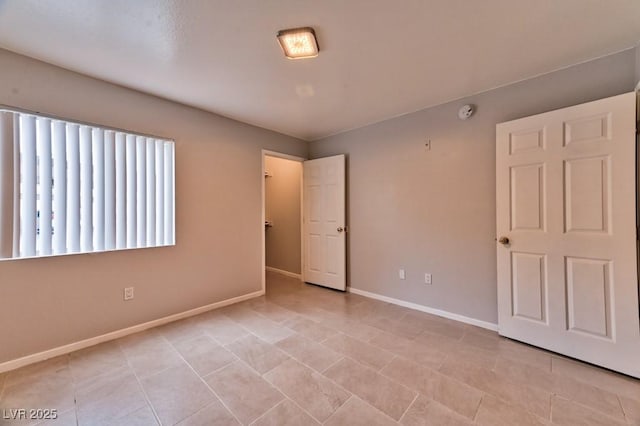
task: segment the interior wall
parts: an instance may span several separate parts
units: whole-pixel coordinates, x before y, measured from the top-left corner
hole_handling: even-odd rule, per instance
[[[631,91],[635,85],[635,49],[623,52],[525,81],[316,141],[310,144],[310,156],[315,158],[343,153],[348,157],[349,284],[355,288],[493,323],[497,321],[496,260],[495,127],[498,123]],[[467,103],[475,104],[478,112],[466,122],[457,118],[458,108]],[[432,273],[432,286],[424,283],[424,273]],[[399,268],[406,269],[406,281],[398,280]],[[431,150],[424,146],[431,139]]]
[[[23,356],[219,301],[261,290],[262,280],[262,233],[261,212],[262,148],[303,157],[307,156],[308,146],[306,142],[85,76],[0,49],[0,103],[52,115],[155,135],[176,140],[176,246],[0,262],[0,337],[0,363]],[[123,302],[123,287],[135,286],[135,300]]]
[[[302,167],[301,162],[270,156],[265,156],[265,170],[271,175],[265,179],[265,218],[272,222],[273,227],[265,228],[266,266],[280,270],[297,274],[301,274],[301,189]]]

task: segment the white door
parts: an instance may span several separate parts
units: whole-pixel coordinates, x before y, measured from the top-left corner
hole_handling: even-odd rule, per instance
[[[502,335],[640,378],[640,338],[636,240],[636,177],[635,172],[636,94],[629,93],[497,125],[497,230],[499,239],[497,251],[499,331]]]
[[[346,255],[345,190],[345,159],[344,155],[330,157],[306,161],[303,164],[303,200],[304,266],[303,277],[304,281],[344,291],[346,287]]]

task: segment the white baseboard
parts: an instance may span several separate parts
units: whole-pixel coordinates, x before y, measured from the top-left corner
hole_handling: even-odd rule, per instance
[[[116,339],[154,327],[178,320],[194,316],[212,310],[240,302],[260,296],[264,294],[264,290],[255,292],[214,303],[140,324],[69,344],[41,352],[29,355],[2,363],[0,363],[0,373],[5,372],[38,362],[69,353],[105,342]]]
[[[267,266],[265,267],[266,271],[267,271],[279,274],[290,277],[295,278],[299,280],[303,280],[301,274],[299,274],[279,269]]]
[[[494,331],[498,331],[498,326],[497,324],[475,319],[446,311],[433,308],[418,304],[397,299],[366,291],[347,286],[347,291],[355,294],[374,299],[405,307],[427,313],[479,327]]]

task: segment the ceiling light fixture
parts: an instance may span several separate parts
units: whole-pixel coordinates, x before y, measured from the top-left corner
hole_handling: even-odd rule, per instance
[[[278,40],[286,57],[292,59],[312,58],[318,56],[319,48],[315,34],[315,32],[312,27],[293,28],[292,29],[280,30],[277,35]]]

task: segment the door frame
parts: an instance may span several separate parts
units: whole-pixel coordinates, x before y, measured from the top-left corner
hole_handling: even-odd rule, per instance
[[[262,149],[261,154],[261,222],[262,235],[261,237],[262,265],[262,278],[261,289],[263,293],[266,291],[266,237],[264,224],[266,219],[266,180],[265,175],[266,171],[265,164],[265,156],[280,158],[298,162],[302,164],[307,158],[300,157],[270,150]],[[301,280],[304,281],[304,232],[303,209],[304,204],[303,195],[303,173],[301,169],[300,176],[300,216],[301,220],[300,224],[301,252],[301,260],[300,271]]]

